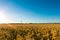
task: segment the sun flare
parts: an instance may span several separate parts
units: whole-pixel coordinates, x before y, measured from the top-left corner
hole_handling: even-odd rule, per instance
[[[6,16],[3,11],[0,11],[0,23],[5,23],[7,19],[6,20]]]

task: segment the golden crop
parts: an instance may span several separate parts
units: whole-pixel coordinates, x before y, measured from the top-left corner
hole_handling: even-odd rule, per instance
[[[0,24],[0,40],[60,40],[60,24]]]

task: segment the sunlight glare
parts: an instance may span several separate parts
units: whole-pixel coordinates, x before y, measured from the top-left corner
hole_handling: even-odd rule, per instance
[[[4,15],[4,11],[0,11],[0,23],[5,23],[7,19],[6,18],[5,13]]]

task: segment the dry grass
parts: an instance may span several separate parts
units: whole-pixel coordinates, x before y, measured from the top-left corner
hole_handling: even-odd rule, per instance
[[[60,24],[0,24],[0,40],[60,40]]]

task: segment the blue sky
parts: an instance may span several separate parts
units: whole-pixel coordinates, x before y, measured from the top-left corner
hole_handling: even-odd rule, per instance
[[[5,14],[8,20],[14,22],[20,22],[21,21],[25,23],[31,23],[29,22],[34,23],[52,23],[57,22],[55,23],[60,23],[60,1],[58,0],[0,0],[0,12],[2,10],[2,13],[4,9],[4,11],[7,11],[2,14]]]

